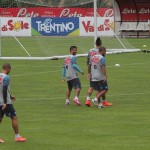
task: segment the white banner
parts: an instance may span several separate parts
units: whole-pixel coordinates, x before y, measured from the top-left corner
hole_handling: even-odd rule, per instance
[[[114,36],[114,17],[97,17],[97,35],[100,36]],[[80,17],[79,21],[80,35],[81,36],[94,36],[94,18],[92,17]]]
[[[7,18],[0,18],[1,22],[1,36],[31,36],[31,18],[19,18],[11,17],[13,18],[7,17],[9,18],[5,17]]]

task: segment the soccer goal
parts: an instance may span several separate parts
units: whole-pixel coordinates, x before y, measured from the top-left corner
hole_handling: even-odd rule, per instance
[[[114,17],[113,1],[109,0],[104,1],[98,0],[58,0],[54,1],[50,0],[31,0],[33,1],[25,0],[2,0],[0,11],[0,59],[32,60],[44,60],[64,58],[68,53],[69,47],[72,45],[76,45],[78,48],[78,56],[86,56],[89,49],[93,47],[96,37],[100,37],[104,46],[107,48],[107,53],[109,54],[127,52],[136,52],[141,50],[134,48],[125,38],[122,38],[114,32],[114,28],[115,24]]]

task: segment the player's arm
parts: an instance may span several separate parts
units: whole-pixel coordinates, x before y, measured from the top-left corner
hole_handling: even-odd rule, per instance
[[[6,108],[7,102],[7,94],[9,83],[10,82],[9,77],[6,76],[3,80],[3,92],[2,90],[3,94],[4,104],[2,108],[4,110]]]
[[[89,63],[88,68],[88,72],[87,79],[90,80],[91,74],[90,76],[91,69],[91,65]]]
[[[76,63],[76,57],[73,57],[71,61],[72,63],[73,68],[83,75],[84,73],[78,66]]]
[[[89,65],[90,61],[90,52],[88,52],[87,61],[87,67]]]
[[[89,58],[88,68],[88,72],[87,79],[90,80],[91,68],[91,60]]]
[[[102,57],[100,61],[101,65],[101,69],[103,74],[104,74],[104,81],[107,80],[106,70],[106,66],[105,57]]]
[[[62,70],[62,81],[66,80],[65,79],[66,73],[66,69],[65,65],[63,65]]]

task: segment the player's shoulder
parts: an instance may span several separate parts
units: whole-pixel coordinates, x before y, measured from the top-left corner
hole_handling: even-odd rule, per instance
[[[99,50],[96,48],[92,48],[88,51],[91,52],[97,52]]]
[[[101,58],[99,59],[104,59],[105,61],[105,57],[104,56],[100,54],[96,54],[95,56]]]
[[[70,55],[71,60],[72,59],[76,59],[78,57],[75,55]]]
[[[4,80],[10,80],[10,77],[7,75],[5,75],[4,78]]]
[[[8,75],[5,75],[3,79],[3,83],[7,85],[9,85],[10,81],[10,79]]]
[[[0,77],[2,77],[7,79],[8,78],[9,80],[9,76],[7,74],[1,73],[0,72]]]

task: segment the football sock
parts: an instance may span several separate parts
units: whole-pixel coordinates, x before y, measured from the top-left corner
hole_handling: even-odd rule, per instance
[[[105,100],[106,98],[104,94],[102,97],[102,100]]]
[[[21,136],[19,134],[15,134],[15,138],[19,138]]]
[[[87,100],[90,100],[90,97],[87,97]]]
[[[66,102],[69,103],[69,99],[66,99]]]
[[[96,101],[97,102],[98,101],[97,97],[93,99]]]
[[[77,100],[78,100],[78,97],[76,95],[74,99]]]

